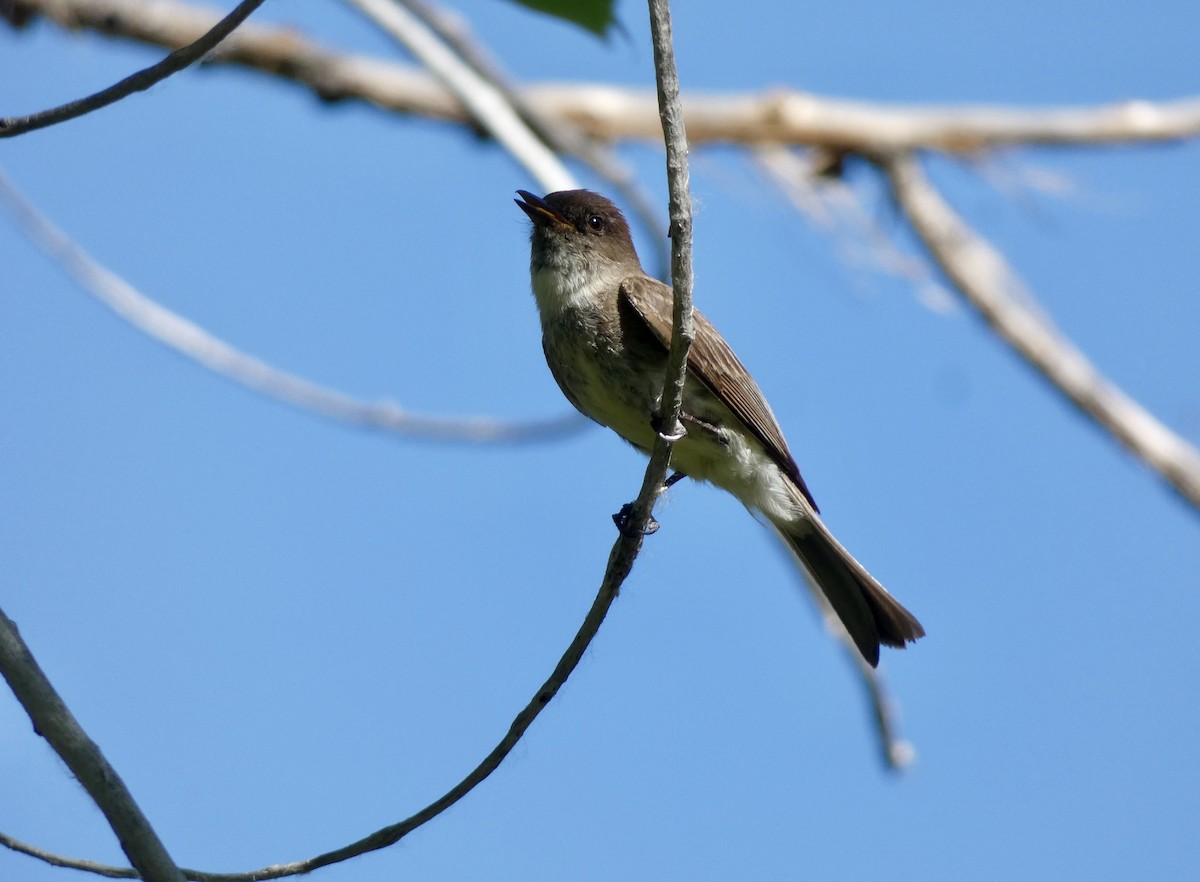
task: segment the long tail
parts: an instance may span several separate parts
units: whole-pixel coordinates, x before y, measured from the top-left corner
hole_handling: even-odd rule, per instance
[[[899,648],[924,636],[925,632],[918,620],[886,591],[883,587],[833,536],[817,515],[799,525],[775,524],[783,539],[799,558],[838,616],[864,658],[873,667],[878,664],[881,644]]]

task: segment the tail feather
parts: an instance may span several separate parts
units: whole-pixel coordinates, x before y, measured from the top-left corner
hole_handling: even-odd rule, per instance
[[[885,590],[841,545],[818,518],[806,519],[801,530],[791,526],[777,525],[782,537],[799,558],[836,613],[862,655],[873,668],[879,662],[880,644],[901,648],[925,635],[925,631],[917,619]]]

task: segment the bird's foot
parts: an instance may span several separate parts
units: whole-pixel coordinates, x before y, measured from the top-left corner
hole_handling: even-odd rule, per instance
[[[664,440],[672,442],[676,442],[687,436],[687,431],[686,426],[682,425],[685,415],[681,414],[680,423],[680,430],[676,433],[666,433],[664,430],[664,420],[661,415],[655,414],[651,417],[650,423],[652,428],[658,436]]]
[[[634,503],[630,502],[623,505],[620,511],[612,515],[612,519],[620,532],[625,535],[636,535],[629,525],[633,511]],[[675,471],[665,480],[663,486],[664,491],[688,476],[684,472]],[[640,534],[647,537],[658,531],[660,525],[652,515]]]
[[[629,523],[633,513],[634,502],[624,504],[618,512],[612,515],[614,523],[622,534],[627,536],[638,535],[638,531],[633,530]],[[661,525],[651,516],[645,526],[639,533],[643,536],[648,536],[656,533]]]

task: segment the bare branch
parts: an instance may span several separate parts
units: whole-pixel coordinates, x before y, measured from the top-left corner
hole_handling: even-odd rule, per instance
[[[917,754],[914,745],[900,736],[896,713],[896,706],[884,685],[882,672],[869,664],[858,650],[851,636],[823,594],[805,579],[811,595],[822,613],[827,629],[837,637],[859,676],[865,691],[875,730],[881,758],[886,768],[892,771],[901,772],[913,763]]]
[[[580,661],[604,620],[632,566],[642,539],[640,535],[620,535],[611,553],[608,567],[597,595],[580,629],[548,679],[513,721],[504,737],[473,771],[441,797],[405,820],[380,830],[344,847],[298,862],[271,866],[245,873],[224,874],[185,870],[186,877],[197,882],[254,882],[305,873],[392,845],[414,830],[436,817],[466,795],[498,768],[535,720],[563,686]]]
[[[110,765],[98,746],[89,738],[48,680],[20,636],[15,624],[0,610],[0,671],[33,723],[35,732],[43,737],[61,758],[104,814],[131,863],[147,882],[181,882],[184,878],[115,769]]]
[[[687,356],[695,335],[692,298],[693,280],[692,255],[692,210],[688,161],[688,140],[680,97],[680,87],[673,46],[669,0],[649,0],[650,18],[657,86],[657,99],[666,152],[666,165],[669,193],[670,234],[672,242],[672,281],[674,292],[672,337],[666,372],[667,378],[661,402],[664,434],[679,435],[683,430],[679,418],[686,375]],[[656,451],[663,443],[660,435]]]
[[[881,158],[895,198],[928,251],[952,284],[1006,342],[1066,398],[1157,472],[1191,505],[1200,510],[1200,453],[1104,377],[1051,323],[1028,305],[1028,292],[998,251],[974,231],[946,203],[924,175],[916,159],[908,153]]]
[[[191,44],[173,52],[157,64],[138,72],[103,90],[87,97],[25,117],[0,118],[0,137],[10,137],[73,119],[109,105],[138,91],[143,91],[192,64],[213,48],[262,4],[265,0],[243,0],[234,10]]]
[[[764,146],[753,151],[759,166],[770,176],[774,189],[780,192],[803,214],[818,223],[839,245],[842,252],[849,252],[848,239],[880,271],[890,272],[908,279],[920,288],[928,285],[932,270],[922,260],[902,254],[893,242],[874,223],[843,181],[837,178],[826,180],[817,172],[812,161],[791,148]],[[861,680],[867,697],[882,759],[887,768],[900,772],[915,759],[915,747],[900,737],[893,702],[884,685],[881,672],[866,662],[843,623],[823,593],[811,580],[806,578],[804,583],[831,634],[841,642]]]
[[[38,859],[52,866],[83,871],[110,878],[139,878],[138,872],[130,867],[117,867],[86,859],[76,859],[54,853],[31,845],[6,834],[0,831],[0,844],[16,852]]]
[[[991,148],[1016,145],[1112,144],[1185,138],[1200,135],[1200,97],[1158,104],[1141,101],[1091,108],[1055,108],[1040,110],[998,107],[968,107],[893,106],[820,97],[789,89],[762,94],[692,95],[685,99],[685,120],[692,143],[795,144],[850,151],[930,149],[948,153],[972,153]],[[528,95],[550,113],[566,117],[598,137],[650,140],[647,98],[633,90],[587,84],[571,86],[529,88]]]
[[[473,119],[528,171],[545,191],[574,189],[579,185],[554,152],[540,140],[496,87],[467,64],[417,17],[404,7],[390,0],[346,0],[354,7],[412,53],[469,111]]]
[[[577,414],[536,422],[507,422],[485,417],[434,417],[411,413],[392,401],[365,402],[285,372],[244,353],[140,293],[127,282],[94,260],[24,199],[7,177],[0,171],[0,202],[7,206],[27,235],[78,282],[82,289],[141,332],[212,371],[249,388],[286,403],[337,420],[406,437],[486,443],[521,443],[547,440],[580,430],[587,424]]]
[[[497,89],[537,136],[557,153],[575,157],[589,166],[595,174],[612,186],[649,234],[651,245],[655,250],[658,274],[665,279],[669,273],[670,251],[666,231],[661,224],[657,208],[630,168],[619,161],[614,152],[596,140],[585,135],[564,119],[547,117],[525,100],[514,88],[509,77],[486,49],[472,35],[466,20],[422,0],[397,0],[429,27],[468,65]]]
[[[665,374],[665,382],[658,415],[660,426],[638,496],[630,506],[622,531],[639,536],[634,556],[640,548],[641,536],[649,523],[654,505],[665,488],[673,443],[685,433],[680,418],[689,349],[694,339],[692,249],[692,216],[687,159],[688,147],[679,98],[679,82],[674,56],[668,0],[649,0],[651,33],[662,131],[666,148],[672,243],[672,276],[674,292],[672,338]]]
[[[784,89],[765,93],[689,95],[683,102],[690,143],[779,144],[808,145],[868,153],[924,149],[960,154],[1013,145],[1116,145],[1193,138],[1200,134],[1200,96],[1165,102],[1130,101],[1106,106],[1045,108],[898,106],[829,99]],[[432,77],[404,66],[334,51],[285,28],[247,25],[235,31],[210,54],[208,61],[252,68],[305,86],[324,100],[360,99],[387,111],[414,114],[460,124],[471,124],[472,114]],[[161,46],[178,47],[195,40],[217,21],[217,14],[178,0],[7,0],[21,17],[40,15],[70,29],[82,28]],[[586,135],[604,141],[636,140],[662,142],[655,97],[647,91],[596,84],[526,86],[517,90],[523,101],[546,117],[568,120]]]
[[[916,750],[913,744],[899,735],[895,706],[884,684],[882,673],[870,666],[856,649],[851,639],[847,639],[844,644],[846,650],[859,673],[871,710],[882,761],[889,770],[900,772],[911,766],[916,757]]]

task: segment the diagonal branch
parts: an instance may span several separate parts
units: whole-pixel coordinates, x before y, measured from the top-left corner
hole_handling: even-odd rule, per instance
[[[181,882],[184,878],[119,775],[79,724],[47,678],[22,639],[15,624],[0,610],[0,672],[29,716],[36,733],[44,737],[104,814],[131,863],[147,882]]]
[[[889,105],[834,99],[783,89],[756,93],[690,94],[684,97],[684,118],[692,145],[715,143],[804,145],[870,153],[922,149],[967,154],[998,147],[1024,145],[1118,145],[1194,138],[1200,135],[1200,96],[1165,102],[1131,101],[1109,105],[1036,109],[990,106]],[[249,24],[233,32],[205,61],[250,68],[306,87],[323,100],[362,100],[388,112],[412,114],[459,124],[472,124],[472,114],[432,77],[405,66],[333,50],[291,29]],[[5,0],[13,22],[39,15],[67,29],[82,29],[172,49],[195,40],[216,22],[218,14],[180,0]],[[548,118],[567,120],[589,137],[605,141],[635,140],[662,143],[655,96],[646,90],[584,84],[525,86],[514,90],[526,104]]]
[[[528,126],[498,88],[473,69],[435,34],[423,21],[407,9],[391,0],[346,0],[350,4],[408,50],[467,108],[473,119],[534,177],[546,192],[577,188],[573,177],[558,157]]]
[[[537,422],[508,422],[485,417],[435,417],[411,413],[394,402],[365,402],[278,369],[261,360],[245,354],[191,322],[150,299],[96,261],[46,219],[19,192],[0,171],[0,204],[6,205],[26,234],[77,281],[81,288],[139,331],[217,374],[280,401],[343,422],[405,437],[485,443],[521,443],[546,440],[580,430],[587,424],[575,414]]]
[[[926,178],[917,160],[910,154],[889,155],[879,160],[888,178],[895,198],[929,253],[956,288],[998,334],[1065,397],[1165,479],[1191,505],[1200,510],[1200,453],[1107,379],[1051,323],[1021,302],[1024,286],[998,252],[959,217]]]
[[[192,64],[212,49],[262,4],[265,0],[243,0],[232,12],[189,45],[175,51],[158,63],[138,72],[99,92],[81,99],[25,117],[0,118],[0,137],[10,137],[73,119],[109,105],[138,91],[143,91]]]
[[[565,119],[547,117],[522,98],[462,32],[451,34],[434,9],[420,0],[346,0],[414,55],[471,114],[473,122],[489,134],[534,177],[545,192],[579,187],[556,154],[576,155],[624,194],[650,232],[658,230],[656,214],[630,172]]]
[[[473,70],[496,88],[536,135],[556,153],[576,158],[589,166],[594,173],[611,185],[645,228],[655,249],[660,277],[666,278],[669,271],[670,251],[658,214],[658,209],[631,170],[616,157],[615,152],[595,139],[585,135],[565,119],[548,117],[523,98],[512,85],[510,78],[482,44],[473,37],[466,20],[422,0],[398,0],[428,27]]]

